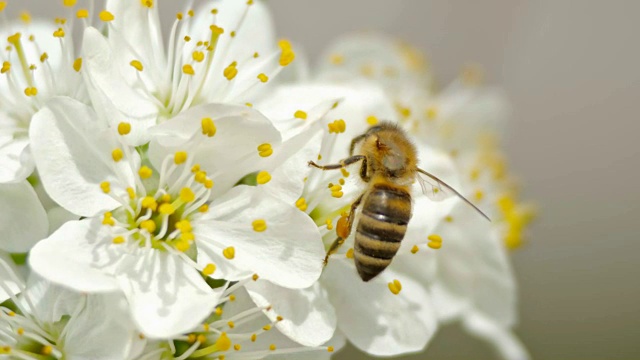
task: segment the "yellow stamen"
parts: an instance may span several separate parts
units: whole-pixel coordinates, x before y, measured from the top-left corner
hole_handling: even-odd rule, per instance
[[[230,260],[234,258],[235,256],[235,251],[234,247],[228,247],[224,249],[223,252],[224,257]]]
[[[118,236],[116,237],[112,240],[113,244],[121,244],[125,242],[125,240],[123,236]]]
[[[346,257],[350,259],[353,259],[354,257],[354,250],[353,248],[349,248],[345,254]]]
[[[104,193],[109,193],[110,191],[110,182],[106,181],[105,181],[100,184],[100,187]]]
[[[81,70],[82,64],[82,58],[77,58],[76,60],[75,58],[73,65],[73,69],[77,72],[79,72]]]
[[[71,7],[75,6],[75,5],[77,1],[78,0],[63,0],[63,5],[66,7]]]
[[[257,219],[252,222],[252,226],[254,231],[259,232],[263,232],[267,229],[267,225],[265,220],[261,219]]]
[[[150,234],[153,234],[156,229],[156,223],[152,220],[149,219],[149,220],[142,221],[139,226],[140,230],[141,229],[147,230]]]
[[[285,40],[280,40],[278,45],[281,49],[281,54],[280,58],[279,63],[282,66],[287,66],[292,62],[293,62],[295,58],[295,54],[289,41]]]
[[[195,73],[194,69],[193,68],[190,64],[184,64],[182,68],[183,73],[189,75],[194,75]]]
[[[209,276],[213,274],[215,272],[216,268],[216,267],[214,264],[210,263],[206,265],[202,271],[202,272],[205,276]]]
[[[87,18],[89,17],[89,13],[87,9],[79,9],[76,13],[76,17],[79,18]]]
[[[142,205],[143,208],[146,208],[151,210],[154,211],[156,210],[158,205],[154,197],[150,196],[146,196],[142,201],[141,205]]]
[[[373,126],[377,124],[378,124],[379,121],[377,117],[373,115],[369,116],[368,116],[366,120],[369,125]]]
[[[99,19],[104,22],[109,22],[114,20],[114,15],[108,11],[106,10],[104,10],[99,13]]]
[[[115,162],[118,162],[123,158],[124,154],[122,150],[118,148],[112,151],[112,157]]]
[[[260,73],[257,77],[262,83],[266,83],[269,79],[269,78],[266,74],[262,73]]]
[[[301,198],[297,200],[295,204],[298,209],[302,211],[306,211],[308,204],[306,203],[306,199],[303,197],[301,197]]]
[[[142,63],[138,60],[132,60],[130,63],[130,65],[136,69],[138,71],[143,71],[144,68]]]
[[[257,149],[259,153],[259,156],[264,157],[268,157],[273,154],[273,149],[271,144],[269,143],[264,143],[260,145],[259,145]]]
[[[346,129],[346,124],[344,120],[343,119],[339,119],[339,120],[332,121],[334,122],[328,124],[329,133],[344,133]]]
[[[139,171],[138,173],[141,179],[146,179],[150,178],[153,174],[153,170],[150,168],[144,165],[139,169]]]
[[[170,215],[174,214],[176,210],[174,206],[172,204],[168,203],[164,203],[159,206],[158,210],[161,214],[166,215]]]
[[[126,122],[120,122],[118,125],[118,133],[121,135],[126,135],[130,133],[131,129],[131,124]]]
[[[402,288],[402,286],[399,280],[395,279],[393,281],[388,283],[388,287],[391,292],[395,295],[398,295],[400,292]]]
[[[442,238],[438,235],[436,234],[432,234],[428,236],[429,243],[427,245],[431,248],[435,250],[440,249],[442,245]]]
[[[294,114],[294,117],[300,119],[306,120],[307,118],[307,114],[306,112],[301,110],[297,110]]]
[[[414,245],[411,250],[411,253],[414,254],[418,252],[419,251],[419,247],[416,245]]]
[[[224,69],[223,74],[225,78],[230,81],[233,79],[234,79],[238,72],[237,67],[236,69],[237,63],[234,61]]]
[[[207,135],[209,137],[213,137],[216,133],[217,130],[215,125],[212,119],[210,118],[204,118],[201,120],[202,132],[203,135]]]
[[[260,171],[257,175],[257,183],[262,185],[267,183],[271,180],[271,176],[269,172],[265,171]]]
[[[192,56],[193,60],[197,62],[201,62],[204,60],[205,56],[203,52],[199,51],[194,51],[192,54]]]

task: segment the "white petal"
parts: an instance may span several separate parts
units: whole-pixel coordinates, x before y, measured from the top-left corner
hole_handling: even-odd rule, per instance
[[[277,166],[276,170],[272,172],[270,181],[261,187],[266,193],[287,203],[293,204],[299,199],[303,191],[305,184],[305,180],[309,175],[312,170],[308,163],[311,160],[315,159],[319,153],[323,133],[319,131],[313,132],[309,131],[301,134],[293,138],[286,142],[279,148],[279,152],[289,156],[282,164]],[[279,162],[278,158],[275,162]]]
[[[328,300],[325,290],[317,283],[307,289],[288,289],[273,284],[268,281],[259,280],[246,285],[247,290],[256,305],[263,307],[272,306],[272,310],[265,313],[272,321],[276,321],[277,316],[282,316],[283,320],[276,322],[277,328],[285,335],[296,342],[306,346],[320,346],[331,339],[336,328],[336,318],[334,308]]]
[[[29,147],[29,139],[25,137],[19,137],[14,139],[12,136],[8,136],[0,135],[0,183],[14,182],[26,179],[33,171],[35,166],[32,159]]]
[[[90,96],[98,115],[103,121],[107,121],[115,128],[119,122],[130,122],[132,131],[127,135],[126,139],[130,144],[135,146],[145,144],[149,139],[148,128],[155,124],[158,116],[158,109],[149,98],[132,88],[119,73],[117,67],[113,66],[113,53],[107,41],[96,29],[90,27],[85,30],[83,44],[83,69]]]
[[[23,253],[27,252],[40,240],[45,238],[48,233],[48,222],[46,213],[35,192],[31,185],[26,181],[22,181],[14,184],[0,184],[0,227],[3,231],[3,235],[0,239],[0,249],[8,252],[17,253]]]
[[[173,254],[150,249],[141,249],[135,252],[135,260],[125,267],[120,268],[117,275],[118,282],[127,297],[134,320],[138,327],[148,338],[166,338],[179,335],[192,329],[202,322],[215,308],[225,287],[212,289],[207,285],[198,271]]]
[[[113,190],[122,192],[133,183],[133,174],[126,160],[115,164],[111,156],[113,149],[122,147],[116,141],[114,131],[96,119],[95,114],[91,108],[73,99],[60,97],[50,101],[47,106],[35,115],[32,121],[30,131],[33,153],[44,186],[51,198],[66,209],[80,216],[91,216],[116,207],[120,204],[100,189],[100,182],[111,181]],[[121,184],[116,169],[124,178],[127,184]]]
[[[288,288],[305,288],[314,283],[320,275],[324,250],[317,226],[309,216],[291,204],[286,204],[277,199],[260,194],[260,187],[244,187],[235,194],[234,200],[222,201],[218,204],[214,202],[206,215],[193,225],[199,252],[197,261],[203,266],[210,262],[214,263],[218,268],[215,276],[231,280],[237,280],[255,272],[262,278]],[[255,232],[251,223],[259,218],[266,221],[267,229],[262,232]],[[222,249],[230,246],[235,247],[235,258],[229,261],[222,257]]]
[[[119,264],[126,255],[123,247],[112,244],[112,237],[98,219],[86,219],[85,220],[68,222],[46,239],[38,243],[32,250],[29,257],[29,263],[33,271],[44,278],[56,283],[79,291],[92,292],[105,292],[118,290],[119,286],[113,277]]]
[[[19,276],[19,272],[13,260],[7,252],[0,251],[0,283],[2,284],[0,287],[0,303],[19,293],[25,285],[24,280]]]
[[[380,356],[389,356],[419,351],[423,350],[436,331],[437,323],[428,292],[423,285],[389,268],[369,282],[363,282],[359,277],[351,260],[333,259],[326,268],[321,281],[328,290],[331,302],[335,307],[338,319],[338,327],[355,346],[371,355]],[[397,278],[402,284],[402,291],[397,296],[391,293],[387,285]]]
[[[35,274],[31,274],[28,280],[28,284],[25,290],[20,297],[24,308],[28,309],[28,313],[44,323],[54,323],[60,320],[63,316],[73,314],[77,307],[83,305],[84,299],[81,294],[50,282]]]
[[[511,330],[500,326],[484,315],[477,313],[466,315],[463,322],[464,328],[470,333],[475,336],[486,341],[492,345],[499,354],[501,359],[508,360],[527,360],[531,358],[521,341],[513,334]]]
[[[87,360],[91,359],[102,360],[120,360],[125,359],[132,345],[136,330],[128,315],[124,298],[121,294],[103,294],[86,296],[86,304],[83,310],[76,316],[70,319],[66,326],[64,345],[65,358],[72,360]]]
[[[195,163],[200,164],[202,169],[207,171],[214,182],[214,194],[219,194],[230,188],[245,175],[257,170],[261,170],[269,166],[271,159],[259,157],[258,148],[259,144],[268,143],[275,147],[280,141],[280,135],[267,118],[255,110],[245,106],[241,106],[221,104],[207,104],[190,109],[167,121],[153,128],[151,133],[155,136],[150,145],[149,154],[152,163],[159,168],[165,157],[179,150],[187,150]],[[213,137],[202,136],[202,118],[212,118],[217,130]],[[190,151],[192,143],[197,148]],[[192,140],[194,134],[196,138]]]

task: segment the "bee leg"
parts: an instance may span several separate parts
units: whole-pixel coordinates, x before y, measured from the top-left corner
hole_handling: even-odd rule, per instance
[[[331,170],[340,169],[349,165],[365,159],[366,159],[366,157],[362,155],[356,155],[343,160],[341,160],[339,164],[321,165],[316,164],[315,162],[311,161],[308,162],[308,165],[323,170]]]
[[[325,258],[323,262],[324,266],[326,266],[329,258],[332,254],[336,252],[350,234],[353,224],[355,220],[355,213],[358,207],[361,202],[364,194],[358,197],[351,205],[350,212],[346,220],[346,224],[344,224],[339,220],[336,226],[336,232],[338,233],[338,237],[334,240],[326,254]]]
[[[354,156],[353,155],[355,148],[359,142],[363,140],[367,136],[365,133],[354,138],[351,142],[350,146],[350,150],[349,155],[352,156]]]

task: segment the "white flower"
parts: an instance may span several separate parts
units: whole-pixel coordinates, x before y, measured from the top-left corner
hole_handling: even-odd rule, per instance
[[[254,359],[270,358],[285,359],[329,359],[331,354],[344,345],[344,340],[337,336],[324,346],[306,347],[293,342],[279,332],[274,325],[282,321],[282,317],[271,320],[264,316],[263,312],[272,306],[256,306],[251,300],[244,289],[238,284],[227,290],[225,297],[207,321],[187,333],[168,340],[161,340],[148,342],[146,348],[134,357],[136,360],[165,359]]]
[[[528,357],[525,349],[510,331],[516,322],[516,293],[515,282],[502,239],[505,235],[509,247],[520,242],[520,233],[531,216],[527,208],[516,204],[511,191],[503,158],[492,140],[500,134],[506,112],[504,99],[498,90],[479,86],[480,74],[472,69],[465,70],[462,77],[443,91],[436,92],[411,80],[412,76],[420,78],[425,69],[407,67],[396,61],[395,65],[385,59],[404,58],[405,51],[387,39],[369,39],[373,44],[358,45],[354,37],[338,41],[331,51],[344,51],[344,64],[325,65],[323,77],[359,78],[363,76],[384,84],[391,84],[388,93],[393,98],[402,124],[416,136],[453,156],[457,170],[460,174],[460,191],[493,217],[494,221],[489,223],[467,206],[460,202],[435,230],[444,240],[442,249],[436,258],[437,265],[435,282],[424,282],[425,287],[430,285],[438,315],[442,321],[461,320],[469,332],[492,343],[502,356],[511,359],[523,359]],[[361,72],[353,71],[364,63],[379,71]]]
[[[0,251],[4,251],[14,253],[25,253],[38,241],[46,237],[49,229],[49,223],[47,218],[47,214],[31,185],[25,180],[15,183],[0,184],[0,229],[2,229],[2,235],[0,238]]]
[[[33,118],[31,130],[34,154],[44,186],[53,199],[69,211],[88,218],[67,223],[31,251],[30,262],[32,269],[49,280],[81,291],[98,292],[122,290],[127,298],[135,323],[148,337],[167,337],[190,330],[210,313],[224,290],[224,286],[211,289],[204,279],[211,276],[231,281],[250,279],[255,274],[286,287],[307,287],[316,280],[321,270],[322,246],[313,240],[313,223],[293,206],[262,194],[259,187],[231,187],[242,175],[256,170],[265,155],[267,144],[279,142],[277,132],[263,116],[246,106],[203,105],[185,112],[158,128],[158,142],[151,145],[148,160],[145,151],[126,145],[131,126],[121,122],[115,130],[100,121],[89,107],[67,98],[57,98]]]
[[[18,291],[11,294],[17,312],[0,305],[0,356],[7,355],[11,358],[24,359],[39,359],[44,357],[61,358],[72,360],[90,359],[120,360],[125,358],[138,335],[133,325],[126,316],[123,297],[117,294],[93,295],[82,295],[51,284],[41,279],[31,278],[25,290],[25,283],[17,284]],[[0,258],[0,268],[4,265]]]
[[[0,55],[1,68],[0,73],[0,183],[15,182],[26,179],[35,169],[29,146],[28,128],[32,116],[53,96],[62,95],[71,96],[81,100],[85,99],[84,86],[80,75],[81,61],[75,58],[72,39],[64,33],[69,30],[65,24],[56,29],[50,22],[38,21],[23,23],[14,22],[1,24],[0,37],[9,50]]]
[[[259,1],[215,1],[197,9],[178,13],[165,47],[159,24],[158,5],[152,2],[109,0],[105,9],[99,16],[107,23],[108,35],[106,39],[97,29],[89,28],[85,31],[83,43],[90,95],[100,117],[113,122],[124,121],[132,123],[131,143],[137,146],[150,140],[146,131],[151,125],[172,117],[189,108],[202,103],[244,103],[250,101],[257,91],[262,91],[277,74],[295,58],[291,45],[284,40],[276,46],[271,19],[265,6]]]
[[[400,249],[393,262],[380,276],[366,283],[360,279],[353,263],[353,235],[349,238],[338,252],[332,255],[318,283],[306,290],[286,289],[262,280],[246,285],[253,300],[259,305],[271,304],[273,309],[267,313],[270,319],[280,315],[285,319],[276,325],[284,334],[298,342],[312,346],[327,340],[335,327],[359,348],[371,354],[385,356],[422,350],[436,330],[436,317],[431,305],[430,295],[419,280],[432,278],[433,267],[425,268],[425,264],[434,264],[432,249],[426,246],[429,231],[441,221],[455,201],[436,204],[419,196],[419,189],[415,194],[414,218]],[[359,85],[349,86],[313,84],[286,87],[275,93],[276,100],[266,99],[257,105],[279,103],[280,118],[272,111],[270,117],[282,121],[277,126],[290,136],[289,159],[272,174],[272,181],[264,187],[288,202],[296,204],[300,210],[315,220],[326,250],[336,237],[334,226],[340,215],[363,190],[356,165],[346,171],[324,172],[304,166],[309,160],[330,163],[347,157],[349,144],[352,138],[394,112],[388,101],[376,87]],[[340,103],[322,119],[311,124],[297,125],[309,120],[285,117],[296,108],[306,113],[313,108],[308,99],[330,99],[340,97]],[[437,173],[452,169],[446,157],[439,157],[430,149],[422,147],[422,166]],[[287,103],[282,94],[291,93]]]

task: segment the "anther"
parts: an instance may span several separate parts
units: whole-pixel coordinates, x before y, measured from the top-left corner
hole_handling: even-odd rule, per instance
[[[113,244],[121,244],[125,242],[125,240],[123,236],[118,236],[116,237],[112,240]]]
[[[294,113],[294,117],[299,119],[306,120],[307,118],[307,114],[306,112],[301,110],[298,110]]]
[[[106,10],[104,10],[99,13],[99,19],[104,22],[109,22],[114,20],[114,15],[108,11]]]
[[[402,288],[402,286],[399,280],[395,279],[393,281],[388,283],[388,287],[391,292],[395,295],[398,295]]]
[[[276,350],[276,346],[275,344],[271,344],[269,347],[269,348],[271,351],[275,351]]]
[[[124,156],[124,154],[122,150],[118,148],[112,151],[112,157],[115,162],[119,162]]]
[[[369,125],[373,126],[377,124],[378,124],[379,121],[377,117],[373,115],[369,116],[368,116],[366,120]]]
[[[140,229],[142,229],[146,230],[149,234],[153,234],[155,232],[156,228],[156,223],[152,220],[149,219],[149,220],[142,221],[139,226]]]
[[[271,180],[271,176],[269,172],[265,171],[261,171],[257,174],[257,178],[256,179],[258,184],[262,185],[267,183]]]
[[[166,215],[170,215],[174,214],[176,210],[175,209],[173,205],[169,203],[162,203],[158,208],[158,210],[161,214]]]
[[[126,135],[130,133],[131,129],[131,124],[126,122],[120,122],[118,125],[118,133],[121,135]]]
[[[273,154],[273,149],[271,144],[269,143],[264,143],[260,145],[259,145],[257,149],[261,157],[268,157]]]
[[[208,276],[212,275],[215,271],[216,270],[216,266],[212,263],[210,263],[206,265],[202,271],[203,275]]]
[[[76,13],[76,17],[79,18],[87,18],[89,17],[89,13],[87,9],[79,9]]]
[[[266,74],[262,73],[260,73],[257,77],[262,83],[266,83],[269,79],[269,78]]]
[[[281,55],[279,60],[279,64],[282,66],[286,66],[290,64],[295,58],[295,54],[289,41],[285,40],[280,40],[278,44],[281,49]]]
[[[331,353],[332,352],[334,351],[334,347],[333,346],[329,346],[328,348],[327,346],[327,351]]]
[[[187,159],[187,153],[184,151],[177,151],[174,156],[174,163],[177,165],[183,164]]]
[[[427,237],[429,241],[429,242],[427,245],[431,248],[435,250],[440,249],[442,245],[442,239],[439,235],[435,234],[432,234]]]
[[[199,51],[194,51],[192,54],[192,56],[193,60],[197,62],[201,62],[204,60],[205,56],[203,52]]]
[[[77,1],[78,0],[63,0],[63,5],[66,7],[71,7],[75,6],[75,5]]]
[[[77,72],[79,72],[81,70],[82,64],[82,58],[77,58],[76,60],[75,58],[73,65],[73,69]]]
[[[136,60],[132,60],[130,63],[130,65],[136,69],[138,71],[143,71],[144,68],[142,63],[140,61]]]
[[[230,81],[233,79],[234,79],[238,72],[237,67],[237,63],[234,61],[224,69],[223,74],[225,78]]]
[[[110,187],[110,182],[106,181],[105,181],[100,184],[100,186],[101,190],[105,193],[109,193],[111,188]]]
[[[332,121],[334,122],[328,124],[329,133],[344,133],[346,129],[346,124],[344,120],[343,119],[339,119],[339,120]]]
[[[217,130],[215,125],[212,119],[210,118],[204,118],[201,120],[202,132],[203,135],[207,135],[209,137],[213,137],[216,133]]]
[[[195,200],[195,194],[190,188],[186,187],[185,187],[180,190],[180,200],[186,203],[191,202]]]
[[[430,120],[435,120],[438,114],[438,110],[435,106],[431,106],[429,107],[428,107],[425,113],[427,119]]]
[[[414,245],[411,250],[411,253],[414,254],[418,252],[419,251],[419,247],[416,245]]]
[[[257,219],[252,222],[252,226],[254,231],[259,232],[263,232],[267,229],[267,225],[265,220],[261,219]]]
[[[297,200],[295,204],[298,209],[302,211],[306,211],[308,206],[307,202],[306,204],[306,199],[303,197],[301,197],[301,198]]]
[[[354,250],[353,248],[349,248],[345,254],[346,257],[350,259],[353,259],[354,257]]]
[[[142,201],[141,204],[143,208],[146,208],[151,210],[154,211],[156,210],[158,205],[154,197],[150,196],[146,196]]]
[[[194,69],[193,68],[190,64],[184,64],[182,68],[183,73],[189,75],[194,75],[195,73]]]
[[[224,257],[230,260],[234,258],[235,256],[235,251],[234,247],[228,247],[224,249],[223,252]]]
[[[138,173],[141,179],[146,179],[150,178],[153,174],[153,170],[145,165],[144,165],[139,169]]]

